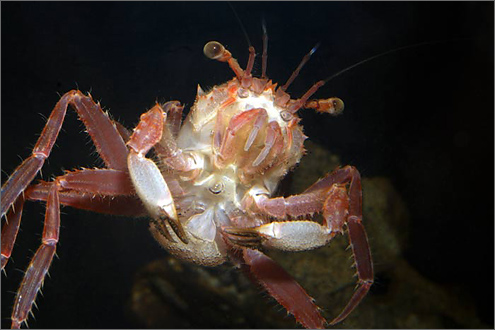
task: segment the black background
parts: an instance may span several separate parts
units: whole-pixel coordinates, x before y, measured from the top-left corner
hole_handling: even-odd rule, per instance
[[[261,18],[266,19],[269,36],[268,75],[276,81],[285,81],[304,55],[319,41],[321,46],[288,91],[295,97],[302,95],[311,84],[371,56],[393,49],[431,41],[439,42],[402,50],[380,57],[340,75],[317,92],[316,97],[338,96],[344,100],[347,108],[342,116],[335,118],[307,111],[302,113],[306,136],[342,156],[343,163],[355,165],[364,176],[388,176],[405,199],[411,215],[410,243],[405,257],[425,276],[448,287],[462,287],[471,292],[476,301],[480,317],[493,327],[493,149],[493,2],[377,3],[300,2],[246,3],[233,2],[233,6],[240,17],[256,50],[261,53]],[[2,2],[2,21],[2,114],[1,127],[2,182],[28,154],[60,94],[77,87],[88,92],[127,127],[134,127],[141,113],[158,101],[179,100],[189,106],[193,103],[197,84],[207,88],[232,78],[227,65],[205,59],[202,46],[209,40],[220,40],[245,67],[248,43],[228,3],[11,3]],[[139,267],[165,254],[148,233],[146,221],[111,217],[65,208],[57,254],[35,312],[36,320],[30,318],[30,327],[104,328],[133,327],[124,314],[133,274]],[[13,257],[2,280],[2,327],[7,327],[15,290],[30,257],[37,248],[42,231],[43,205],[28,203]],[[78,166],[100,166],[89,139],[74,112],[68,112],[67,119],[48,163],[44,165],[42,177],[46,179]],[[260,72],[262,66],[258,60],[255,68]]]

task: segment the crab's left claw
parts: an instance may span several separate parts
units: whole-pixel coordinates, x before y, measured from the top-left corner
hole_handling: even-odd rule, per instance
[[[254,249],[258,249],[262,247],[262,238],[256,229],[257,228],[248,228],[226,227],[222,227],[222,232],[224,236],[229,242],[235,246],[249,248]]]
[[[305,327],[309,329],[324,328],[326,321],[321,315],[318,308],[311,297],[305,291],[283,268],[270,258],[258,250],[243,248],[243,258],[246,265],[248,266],[253,278],[266,289],[271,296],[279,303],[286,308],[288,312],[294,315],[295,319]]]

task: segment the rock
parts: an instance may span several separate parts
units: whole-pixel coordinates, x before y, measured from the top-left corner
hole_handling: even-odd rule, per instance
[[[455,288],[446,288],[427,279],[412,267],[402,255],[408,241],[409,216],[406,205],[389,180],[385,177],[363,178],[363,220],[368,236],[374,262],[375,282],[369,293],[361,303],[337,328],[473,328],[488,327],[479,320],[472,300],[468,294]],[[138,326],[156,328],[287,328],[300,327],[290,315],[268,295],[255,286],[238,270],[227,264],[214,268],[199,267],[168,257],[150,264],[137,274],[129,307]],[[276,251],[265,251],[269,255],[284,267],[303,287],[322,309],[323,316],[329,321],[340,313],[352,295],[356,282],[351,251],[347,249],[349,238],[345,235],[336,237],[325,247],[310,251],[291,253]],[[308,141],[308,155],[303,159],[292,177],[288,194],[300,193],[318,179],[339,165],[339,157]]]

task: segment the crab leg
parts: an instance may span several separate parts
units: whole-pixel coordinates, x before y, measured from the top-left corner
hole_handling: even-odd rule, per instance
[[[57,243],[59,238],[60,214],[58,191],[60,187],[56,180],[51,187],[49,193],[46,206],[45,223],[42,238],[42,244],[33,257],[29,266],[25,274],[19,290],[16,295],[12,315],[12,328],[20,328],[21,324],[26,320],[45,277],[55,253]]]
[[[344,320],[357,306],[366,295],[368,292],[374,281],[373,266],[366,233],[362,224],[361,219],[357,218],[350,218],[347,223],[350,241],[356,265],[358,278],[358,287],[346,306],[340,314],[330,322],[330,325],[334,325]]]
[[[60,185],[59,198],[61,204],[77,208],[103,213],[126,216],[141,216],[147,213],[138,197],[136,196],[128,172],[110,169],[84,169],[69,172],[62,176],[56,177]],[[43,182],[28,187],[25,194],[27,200],[47,201],[48,193],[53,182]]]
[[[258,242],[268,247],[291,251],[300,251],[323,246],[337,234],[343,232],[343,227],[347,225],[350,243],[352,249],[358,276],[358,288],[343,311],[329,324],[335,324],[345,319],[364,297],[373,283],[373,265],[367,237],[362,221],[362,202],[361,179],[358,171],[353,166],[347,166],[333,172],[317,182],[300,195],[293,196],[286,198],[268,198],[262,195],[253,197],[252,201],[258,210],[273,217],[282,219],[288,216],[298,217],[316,212],[322,212],[324,217],[323,225],[306,220],[274,222],[253,228],[224,228],[225,235],[236,245],[254,247]],[[347,193],[345,184],[349,184],[349,193]]]
[[[34,256],[27,270],[15,300],[12,318],[12,328],[18,328],[25,322],[53,258],[58,240],[60,219],[59,204],[65,204],[75,207],[89,209],[100,212],[116,214],[117,209],[119,215],[141,215],[145,213],[140,201],[135,196],[127,173],[122,171],[109,169],[83,169],[58,177],[51,183],[46,182],[29,187],[23,195],[19,196],[14,206],[9,212],[9,222],[2,228],[2,269],[5,265],[11,253],[16,236],[20,221],[24,199],[33,200],[42,200],[47,202],[46,209],[45,224],[42,241],[43,243]]]
[[[142,203],[136,195],[108,196],[82,192],[75,190],[64,190],[59,192],[59,200],[62,205],[70,206],[74,208],[86,210],[101,213],[121,216],[134,217],[140,217],[145,216],[147,212]],[[42,183],[31,186],[25,191],[26,199],[32,201],[47,201],[49,189],[52,183],[48,182],[42,182]]]
[[[99,104],[95,103],[90,96],[85,96],[79,91],[73,90],[63,95],[52,111],[48,120],[30,156],[21,163],[2,187],[1,200],[2,217],[15,201],[12,209],[2,230],[2,269],[9,259],[19,226],[24,200],[43,200],[47,202],[42,244],[34,256],[26,272],[16,298],[12,318],[12,327],[19,327],[25,322],[54,255],[59,236],[60,212],[60,196],[67,205],[84,208],[89,205],[89,209],[99,210],[123,204],[119,212],[132,214],[143,213],[142,208],[132,190],[128,176],[126,159],[128,151],[123,139],[127,136],[126,128],[112,120],[102,110]],[[106,166],[113,169],[85,170],[69,173],[56,179],[51,183],[45,183],[26,189],[49,156],[60,131],[69,104],[74,108],[84,125]],[[129,206],[135,208],[130,211]],[[98,193],[108,194],[102,196]]]
[[[169,188],[156,164],[145,156],[147,152],[161,140],[166,115],[158,105],[147,112],[143,114],[128,143],[130,150],[128,157],[128,163],[129,173],[137,193],[148,211],[155,220],[161,220],[160,224],[164,232],[168,230],[164,221],[168,222],[176,234],[184,243],[188,242],[187,238],[181,223],[179,222],[173,198]]]
[[[113,121],[119,134],[120,134],[124,142],[127,143],[132,133],[131,131],[118,122],[117,121]]]
[[[62,176],[58,177],[58,181],[60,182],[60,186],[64,189],[76,190],[81,192],[96,193],[109,196],[128,195],[134,194],[132,183],[127,172],[113,169],[83,169],[81,170],[71,171]]]
[[[1,215],[3,216],[19,195],[24,190],[34,178],[43,165],[45,161],[49,156],[60,130],[69,104],[74,108],[83,122],[96,147],[99,154],[104,161],[107,167],[123,170],[126,170],[126,161],[127,149],[123,140],[112,121],[101,109],[101,107],[92,100],[91,96],[85,96],[79,91],[73,90],[63,95],[53,110],[30,156],[20,164],[2,187],[1,194]]]
[[[7,214],[7,223],[2,227],[1,236],[1,269],[3,270],[9,259],[10,258],[14,243],[19,229],[22,212],[25,199],[23,195],[20,195],[14,204],[14,207],[11,208]]]
[[[243,248],[243,258],[245,262],[249,267],[250,272],[254,275],[255,280],[263,286],[268,292],[273,297],[292,314],[304,327],[309,329],[324,328],[326,321],[320,314],[319,310],[313,300],[299,284],[279,265],[270,258],[258,250],[247,249]]]
[[[141,202],[136,198],[128,173],[123,171],[108,169],[84,169],[71,172],[67,172],[65,175],[57,177],[56,182],[45,182],[28,187],[24,194],[19,196],[14,205],[9,211],[7,218],[8,222],[2,227],[2,269],[4,268],[9,258],[17,235],[23,208],[24,200],[34,200],[47,201],[50,195],[51,187],[55,184],[59,185],[58,197],[61,204],[68,205],[77,208],[90,210],[102,213],[106,213],[129,216],[140,216],[146,213],[142,206]]]

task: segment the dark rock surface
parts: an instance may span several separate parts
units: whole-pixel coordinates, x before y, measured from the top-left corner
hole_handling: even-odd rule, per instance
[[[407,262],[401,253],[407,244],[410,218],[406,204],[386,177],[363,178],[363,215],[374,259],[375,283],[368,295],[346,320],[335,327],[344,328],[488,328],[477,317],[473,301],[469,294],[458,288],[439,285],[423,276]],[[227,264],[214,268],[198,267],[170,257],[150,263],[137,274],[128,308],[138,326],[156,328],[290,328],[298,326],[293,318],[269,296],[256,287],[239,271]],[[352,254],[348,248],[348,236],[339,236],[322,248],[311,251],[288,253],[277,251],[266,251],[269,255],[289,271],[315,300],[329,321],[339,313],[351,297],[355,283]],[[304,157],[292,178],[290,193],[298,193],[339,163],[339,158],[314,143],[307,142],[308,155]]]

